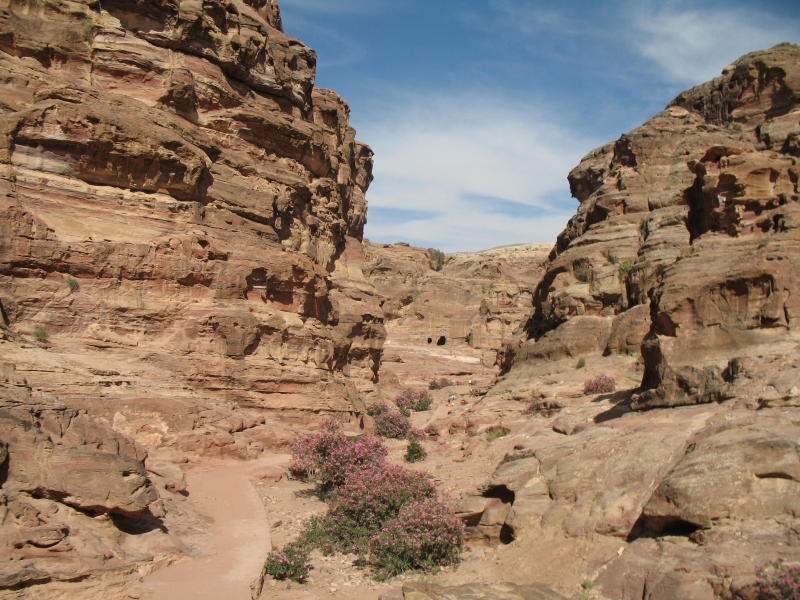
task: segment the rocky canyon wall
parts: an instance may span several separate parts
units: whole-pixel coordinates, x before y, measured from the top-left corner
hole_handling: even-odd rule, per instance
[[[359,260],[372,166],[372,150],[356,141],[346,102],[332,91],[314,87],[315,52],[284,33],[275,0],[213,0],[201,3],[176,0],[105,1],[10,0],[0,3],[0,410],[3,475],[0,588],[12,589],[59,580],[77,581],[100,566],[109,572],[186,550],[174,533],[190,527],[180,506],[185,482],[175,462],[188,455],[251,457],[292,440],[291,426],[320,412],[359,413],[361,399],[374,393],[384,336],[380,303],[371,289],[349,279],[346,262]],[[98,597],[114,597],[108,588]]]
[[[534,360],[619,353],[644,357],[643,393],[635,403],[637,409],[715,401],[728,395],[727,386],[740,374],[744,361],[764,361],[766,356],[783,356],[798,342],[800,284],[798,232],[798,141],[800,134],[800,48],[786,44],[745,56],[725,69],[723,76],[679,95],[667,108],[640,127],[587,155],[569,175],[571,191],[581,204],[552,251],[545,276],[536,291],[534,312],[513,351],[517,363]],[[731,359],[738,361],[725,372]]]
[[[642,126],[587,155],[568,176],[573,194],[581,204],[549,256],[528,323],[507,346],[505,373],[483,401],[481,409],[501,416],[520,441],[474,498],[463,501],[462,511],[478,535],[493,535],[513,541],[515,557],[536,563],[556,581],[561,572],[584,573],[603,597],[639,600],[756,598],[755,568],[778,558],[797,563],[799,470],[800,340],[800,191],[798,185],[800,122],[800,45],[785,44],[747,55],[725,69],[721,77],[683,93]],[[584,380],[602,374],[614,376],[617,390],[598,394],[584,388]],[[524,414],[517,407],[522,399],[531,407]]]

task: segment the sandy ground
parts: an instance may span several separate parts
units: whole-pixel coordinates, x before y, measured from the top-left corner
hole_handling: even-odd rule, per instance
[[[271,549],[270,527],[261,499],[250,481],[250,477],[265,466],[289,464],[290,456],[281,454],[247,462],[204,460],[186,473],[190,495],[187,501],[195,511],[211,520],[213,524],[206,546],[198,549],[203,555],[197,558],[172,565],[145,578],[143,597],[152,590],[151,600],[251,600],[250,583],[259,575],[267,554]]]

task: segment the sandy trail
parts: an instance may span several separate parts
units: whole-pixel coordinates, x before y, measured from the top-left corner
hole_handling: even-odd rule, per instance
[[[250,583],[259,575],[267,554],[271,549],[270,531],[265,511],[257,493],[248,480],[258,469],[271,465],[289,465],[290,455],[271,455],[261,459],[247,462],[215,460],[205,461],[187,473],[189,496],[188,500],[193,510],[214,520],[208,547],[203,549],[204,556],[170,566],[145,578],[145,586],[155,590],[151,600],[250,600]]]

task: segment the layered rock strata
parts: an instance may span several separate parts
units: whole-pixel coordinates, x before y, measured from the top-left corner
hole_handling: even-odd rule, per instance
[[[384,334],[380,303],[373,289],[349,278],[346,262],[359,259],[367,206],[365,193],[371,181],[372,151],[356,140],[345,101],[331,91],[314,87],[316,53],[284,32],[275,0],[150,1],[9,1],[0,10],[0,369],[14,376],[0,388],[4,476],[2,537],[8,540],[13,573],[0,579],[0,589],[78,576],[99,568],[125,568],[182,550],[182,543],[165,532],[181,531],[191,519],[180,507],[185,484],[179,464],[192,454],[249,458],[293,439],[293,423],[309,421],[319,412],[359,413],[361,398],[374,394]]]
[[[551,248],[550,244],[531,244],[503,247],[475,253],[458,253],[447,255],[443,265],[434,264],[433,251],[401,244],[390,245],[369,243],[365,245],[365,261],[362,267],[365,276],[381,296],[387,332],[394,342],[423,346],[453,348],[479,357],[489,365],[493,365],[504,340],[512,335],[526,320],[532,307],[533,293],[544,272],[542,265]]]
[[[800,393],[800,338],[796,305],[800,292],[800,204],[797,139],[800,134],[800,46],[784,44],[742,57],[714,80],[683,93],[643,126],[590,153],[568,177],[580,206],[556,244],[535,295],[533,314],[507,351],[514,364],[486,399],[481,410],[507,414],[505,424],[523,439],[480,490],[461,504],[462,515],[474,528],[473,535],[515,543],[528,558],[548,561],[538,549],[544,546],[557,556],[576,555],[575,563],[605,596],[624,599],[715,598],[756,598],[755,567],[777,559],[796,562],[797,500],[800,484],[796,426]],[[582,380],[604,374],[617,378],[616,392],[586,395]],[[528,414],[515,423],[509,416],[520,399],[530,406]]]
[[[0,300],[7,330],[17,340],[29,339],[40,326],[58,353],[65,344],[133,353],[203,395],[258,408],[351,410],[348,398],[370,389],[377,371],[383,334],[380,310],[370,297],[354,300],[345,280],[335,287],[329,274],[348,244],[358,253],[366,212],[364,193],[371,179],[371,151],[354,140],[346,103],[331,91],[313,88],[315,53],[281,32],[274,3],[219,1],[200,5],[178,1],[63,5],[46,1],[29,11],[27,2],[12,3],[3,13],[4,44],[0,64],[5,76],[2,222],[0,226]]]
[[[642,386],[648,389],[634,404],[638,409],[720,400],[734,375],[724,371],[731,359],[783,354],[797,343],[800,251],[797,237],[798,205],[798,137],[800,133],[800,48],[784,44],[745,56],[725,69],[723,76],[679,95],[666,109],[635,130],[587,155],[569,176],[572,193],[581,206],[560,235],[535,298],[535,309],[516,351],[516,361],[604,354],[643,355],[645,366]]]

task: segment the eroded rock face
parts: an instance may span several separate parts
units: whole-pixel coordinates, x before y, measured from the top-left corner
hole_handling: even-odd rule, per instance
[[[316,54],[284,33],[276,0],[22,2],[11,0],[0,9],[0,299],[0,374],[9,374],[0,390],[0,456],[4,461],[2,538],[6,541],[0,588],[82,576],[99,568],[124,570],[116,584],[134,573],[133,565],[187,549],[173,534],[202,528],[181,505],[186,484],[180,465],[193,455],[252,458],[268,449],[284,447],[319,413],[357,414],[374,390],[385,332],[377,291],[345,267],[360,259],[372,164],[372,150],[355,140],[346,102],[332,91],[314,88]]]
[[[67,406],[31,389],[13,368],[4,367],[0,372],[0,423],[2,490],[0,494],[0,589],[86,577],[99,569],[120,569],[164,554],[181,552],[182,545],[168,534],[152,509],[163,504],[141,461],[147,454],[135,441],[82,411]]]
[[[459,253],[448,255],[443,265],[437,265],[432,257],[433,251],[401,244],[389,245],[369,243],[365,245],[366,260],[362,267],[365,276],[383,298],[382,304],[388,332],[394,343],[433,347],[437,346],[454,347],[467,354],[471,351],[489,366],[494,364],[503,341],[523,325],[531,310],[533,293],[543,274],[542,263],[552,247],[548,244],[531,244],[503,247],[476,253]]]
[[[507,349],[514,363],[485,399],[481,410],[508,411],[513,400],[531,402],[530,416],[518,425],[504,421],[524,441],[506,457],[490,479],[462,502],[462,517],[475,525],[470,534],[494,541],[513,541],[521,555],[539,557],[543,545],[557,555],[580,552],[582,568],[604,596],[623,599],[716,598],[756,598],[755,567],[780,558],[796,563],[798,460],[797,432],[800,334],[796,303],[800,293],[800,239],[796,225],[800,212],[796,140],[800,129],[800,46],[785,44],[741,58],[715,80],[684,93],[644,125],[588,155],[568,178],[580,205],[546,264],[546,274],[536,291],[531,319]],[[616,377],[616,392],[586,396],[582,380],[601,374]],[[503,501],[504,517],[498,518],[497,497]]]
[[[534,314],[515,352],[518,361],[600,354],[642,354],[646,366],[642,384],[648,390],[634,402],[635,409],[723,400],[727,383],[724,374],[729,359],[782,354],[798,337],[797,301],[800,296],[800,249],[796,224],[799,212],[797,140],[800,130],[800,48],[784,44],[740,58],[719,78],[681,94],[664,111],[620,139],[590,153],[569,175],[572,192],[581,204],[559,239],[536,293]]]
[[[372,152],[354,139],[346,103],[332,91],[313,88],[315,52],[280,31],[280,15],[275,1],[118,2],[65,5],[43,1],[38,12],[14,1],[2,13],[0,67],[4,77],[0,238],[0,301],[8,331],[25,340],[38,325],[45,328],[51,341],[132,350],[165,373],[179,374],[184,386],[229,402],[270,409],[352,411],[350,400],[373,390],[384,335],[381,312],[371,293],[352,294],[347,279],[329,277],[346,248],[358,254],[366,215],[365,192],[371,180]],[[139,400],[153,391],[132,395]]]

